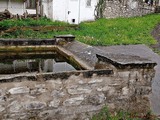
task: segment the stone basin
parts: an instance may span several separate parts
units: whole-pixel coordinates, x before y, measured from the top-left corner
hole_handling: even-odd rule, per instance
[[[73,64],[78,66],[79,70],[54,72],[35,72],[16,74],[0,75],[0,115],[3,120],[7,116],[8,119],[37,119],[42,120],[46,119],[65,120],[70,120],[77,119],[81,120],[85,119],[89,119],[106,105],[112,113],[121,110],[129,112],[135,112],[140,115],[148,113],[150,110],[149,96],[152,90],[151,85],[155,72],[154,67],[156,63],[150,60],[136,56],[111,53],[102,50],[76,41],[73,36],[69,35],[67,36],[60,36],[50,40],[38,40],[33,45],[33,40],[24,40],[0,40],[0,55],[1,57],[6,54],[13,59],[16,58],[16,54],[22,55],[26,57],[28,54],[35,57],[39,53],[46,55],[45,58],[47,58],[47,52],[52,53],[51,57],[54,52],[58,52],[58,55],[61,55]]]

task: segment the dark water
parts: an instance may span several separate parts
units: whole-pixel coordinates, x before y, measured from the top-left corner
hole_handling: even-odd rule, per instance
[[[69,62],[66,58],[59,54],[54,52],[50,52],[48,53],[10,53],[0,54],[0,74],[11,74],[27,72],[59,72],[70,71],[74,71],[80,69],[76,66],[73,66],[70,61]]]

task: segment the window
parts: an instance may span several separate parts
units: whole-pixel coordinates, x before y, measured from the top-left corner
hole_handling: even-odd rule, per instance
[[[26,8],[29,9],[35,9],[36,7],[36,0],[26,0]]]
[[[91,6],[91,0],[87,0],[86,3],[87,8],[88,7]]]

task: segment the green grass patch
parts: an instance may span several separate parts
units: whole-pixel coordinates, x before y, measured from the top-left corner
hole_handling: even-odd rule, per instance
[[[54,35],[65,34],[72,34],[76,36],[76,40],[92,45],[117,45],[138,44],[145,44],[147,45],[156,44],[156,41],[150,34],[153,29],[160,21],[160,15],[158,14],[150,14],[152,15],[148,15],[141,17],[124,18],[106,19],[100,19],[96,21],[92,22],[84,22],[80,24],[78,29],[56,30],[49,31],[45,32],[41,31],[25,30],[17,30],[13,32],[5,33],[1,35],[0,36],[2,38],[31,38],[29,39],[36,38],[53,38]],[[0,29],[3,30],[18,26],[65,26],[63,27],[69,26],[69,24],[62,22],[54,21],[54,22],[46,18],[42,18],[38,20],[29,19],[21,20],[7,20],[0,22]]]
[[[0,21],[0,30],[4,30],[14,27],[22,27],[26,26],[24,27],[37,26],[47,26],[45,25],[50,26],[48,25],[53,26],[64,26],[68,25],[68,23],[56,21],[53,22],[53,21],[47,18],[43,17],[37,20],[29,18],[20,20],[12,19],[8,20]]]
[[[124,110],[117,112],[116,112],[113,114],[111,114],[107,107],[104,107],[100,112],[92,117],[91,120],[160,120],[157,116],[154,115],[150,112],[146,113],[148,114],[133,113],[125,112]]]

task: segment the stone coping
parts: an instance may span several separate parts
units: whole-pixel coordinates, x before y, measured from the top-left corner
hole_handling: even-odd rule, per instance
[[[30,81],[42,81],[53,80],[60,79],[65,80],[69,78],[69,77],[73,75],[77,76],[81,75],[84,78],[90,78],[95,75],[98,76],[102,76],[100,75],[107,76],[113,75],[113,71],[111,70],[102,69],[100,70],[89,70],[73,71],[64,72],[56,73],[51,73],[53,72],[47,73],[22,73],[18,74],[4,75],[0,75],[0,83],[11,82],[18,82],[27,81],[25,80]]]
[[[75,38],[75,36],[68,34],[70,35],[58,35],[53,37],[55,38],[51,39],[6,39],[0,38],[0,46],[11,46],[11,45],[15,46],[13,45],[18,46],[19,44],[19,46],[34,45],[34,46],[37,45],[56,45],[60,42],[59,41],[60,38],[65,40],[67,42],[72,42]]]
[[[75,36],[71,34],[67,34],[69,35],[55,35],[54,38],[75,38]]]
[[[0,38],[0,41],[5,41],[3,42],[10,41],[35,41],[48,40],[52,40],[52,41],[56,39],[54,38],[49,39],[39,38]]]
[[[152,68],[157,65],[156,63],[151,61],[151,60],[144,58],[142,58],[138,56],[129,55],[119,54],[106,53],[104,54],[96,54],[96,55],[98,59],[99,60],[105,62],[107,62],[114,65],[115,66],[119,68],[135,68],[140,67],[141,69],[141,67],[145,68],[146,66],[146,68],[150,67]]]
[[[29,46],[33,45],[31,46],[44,45],[56,45],[57,41],[56,43],[56,39],[0,39],[0,46],[24,46],[31,45]]]
[[[80,58],[91,66],[94,67],[96,63],[100,60],[104,62],[106,62],[112,64],[116,67],[120,68],[124,68],[128,67],[133,68],[143,67],[143,68],[147,67],[151,67],[153,68],[156,64],[156,63],[146,58],[141,57],[133,55],[128,55],[120,54],[110,53],[101,49],[97,48],[96,47],[84,44],[77,41],[75,41],[68,43],[65,47],[64,45],[65,49],[66,49],[72,52],[72,53]]]

